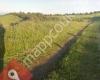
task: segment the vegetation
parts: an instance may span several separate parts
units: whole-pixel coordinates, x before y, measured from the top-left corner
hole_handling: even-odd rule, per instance
[[[65,53],[65,55],[62,60],[57,63],[57,66],[55,70],[54,70],[49,74],[47,79],[44,80],[99,80],[100,78],[99,79],[100,72],[99,74],[100,70],[100,67],[99,69],[100,65],[99,66],[100,62],[100,53],[99,55],[100,51],[100,36],[99,38],[100,34],[100,22],[99,22],[100,20],[99,15],[98,18],[93,18],[95,22],[96,23],[94,23],[88,27],[82,35],[80,38],[79,36],[79,38],[75,44],[73,44],[73,45],[68,53]],[[97,19],[99,18],[99,20]]]
[[[73,35],[69,35],[68,32],[69,32],[73,34],[77,32],[81,29],[86,25],[87,25],[88,22],[86,21],[78,21],[72,20],[70,26],[67,26],[67,22],[66,24],[63,19],[64,16],[47,15],[37,14],[33,13],[35,14],[26,14],[22,15],[22,12],[21,14],[15,13],[17,14],[12,13],[11,15],[11,13],[6,15],[0,16],[0,22],[3,26],[5,30],[5,38],[4,36],[5,44],[5,51],[4,60],[5,62],[3,63],[7,64],[9,60],[11,60],[13,58],[21,59],[23,58],[25,54],[23,52],[27,51],[28,49],[32,49],[42,40],[45,35],[47,35],[50,30],[57,24],[61,21],[64,22],[64,26],[65,26],[63,31],[58,37],[56,40],[53,40],[58,44],[63,45],[70,36],[71,36]],[[53,47],[52,48],[48,48],[44,54],[41,56],[46,56],[53,53],[54,52],[58,49],[59,49],[59,47],[53,43]],[[25,17],[23,20],[23,16],[26,16],[31,17],[26,20]],[[19,54],[22,53],[24,54]]]
[[[98,71],[100,71],[99,66],[99,56],[98,45],[99,41],[97,41],[100,30],[99,24],[100,18],[100,13],[98,12],[87,14],[80,14],[58,15],[60,14],[52,15],[44,15],[40,13],[27,13],[27,14],[20,12],[22,13],[10,13],[5,15],[1,15],[0,18],[0,41],[2,41],[0,48],[0,54],[2,54],[2,56],[0,55],[1,60],[2,58],[2,65],[3,63],[5,67],[9,61],[14,58],[15,58],[21,61],[30,53],[30,50],[34,49],[35,46],[40,42],[41,42],[46,35],[49,34],[49,31],[54,28],[55,25],[61,23],[59,22],[65,23],[61,26],[63,26],[63,30],[55,40],[53,40],[52,47],[48,47],[43,54],[39,56],[34,64],[41,64],[41,63],[43,60],[42,59],[48,58],[60,49],[62,48],[59,46],[63,46],[69,39],[71,37],[81,30],[82,29],[88,24],[91,22],[95,22],[90,26],[88,27],[82,35],[77,41],[71,48],[69,52],[65,55],[64,56],[62,60],[57,62],[56,70],[53,70],[48,76],[46,80],[91,80],[98,80],[100,75]],[[67,18],[66,17],[66,16],[71,18],[70,24],[69,24],[65,21],[69,19]],[[2,66],[0,62],[0,70]],[[34,65],[30,65],[31,68]],[[25,52],[29,51],[28,52],[28,53]]]

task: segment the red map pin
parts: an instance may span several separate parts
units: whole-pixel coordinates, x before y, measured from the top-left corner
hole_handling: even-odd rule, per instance
[[[32,75],[28,69],[18,62],[18,61],[14,59],[15,60],[10,61],[7,67],[4,68],[2,73],[0,75],[0,80],[31,80],[32,79]]]

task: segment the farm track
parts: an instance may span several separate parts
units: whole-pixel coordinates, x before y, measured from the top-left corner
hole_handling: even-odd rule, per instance
[[[55,63],[59,60],[63,58],[61,57],[63,57],[65,52],[67,51],[68,54],[68,52],[71,47],[77,40],[88,26],[89,26],[93,23],[90,23],[88,24],[82,29],[78,32],[75,34],[71,36],[73,37],[70,37],[68,41],[63,45],[64,46],[59,49],[61,50],[59,50],[51,56],[50,57],[49,59],[42,60],[44,61],[43,64],[41,64],[38,66],[34,68],[33,68],[32,72],[33,76],[33,79],[31,80],[42,80],[48,73],[54,69],[55,69],[55,65],[56,67]],[[70,33],[69,32],[69,34],[70,34]]]

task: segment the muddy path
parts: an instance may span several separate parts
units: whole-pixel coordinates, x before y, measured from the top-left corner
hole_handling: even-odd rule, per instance
[[[91,25],[93,22],[88,24],[85,26],[85,27],[75,34],[74,35],[69,33],[67,33],[73,36],[71,37],[70,37],[68,41],[62,46],[60,50],[55,53],[53,53],[55,54],[48,59],[47,60],[46,59],[44,63],[39,65],[39,66],[36,67],[32,70],[33,78],[32,80],[43,80],[44,76],[45,78],[47,74],[51,71],[56,68],[56,63],[63,58],[64,54],[67,53],[68,53],[68,52],[73,44],[74,44],[84,31],[87,27]]]

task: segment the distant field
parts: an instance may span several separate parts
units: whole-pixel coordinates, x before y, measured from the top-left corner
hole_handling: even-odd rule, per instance
[[[58,61],[57,65],[55,66],[57,66],[55,70],[54,70],[49,74],[47,79],[44,80],[99,80],[100,78],[100,19],[99,15],[97,18],[96,16],[91,20],[94,20],[94,23],[87,28],[82,35],[77,41],[71,48],[68,53],[65,53],[65,56],[61,59],[63,60]]]
[[[64,22],[63,17],[65,16],[46,16],[39,14],[34,14],[30,16],[31,15],[24,15],[24,16],[21,14],[9,14],[1,16],[0,17],[0,24],[2,24],[2,26],[5,30],[4,38],[5,44],[4,42],[5,46],[5,51],[4,60],[4,64],[7,64],[9,60],[11,60],[13,58],[21,59],[23,58],[25,54],[19,54],[24,52],[27,51],[27,49],[32,49],[42,40],[45,35],[47,35],[50,30],[51,29],[57,24],[61,21]],[[62,32],[60,33],[62,34],[59,34],[58,38],[53,41],[57,43],[58,44],[63,45],[67,39],[71,36],[73,36],[67,33],[71,32],[69,33],[73,34],[77,32],[81,29],[86,25],[87,25],[88,21],[88,19],[85,19],[77,18],[77,16],[75,21],[75,16],[70,18],[72,18],[72,20],[69,26],[68,27],[66,21],[63,26],[65,26]],[[59,47],[53,43],[52,46],[53,46],[52,48],[48,48],[44,54],[40,56],[49,56],[49,54],[51,54],[55,52]]]

